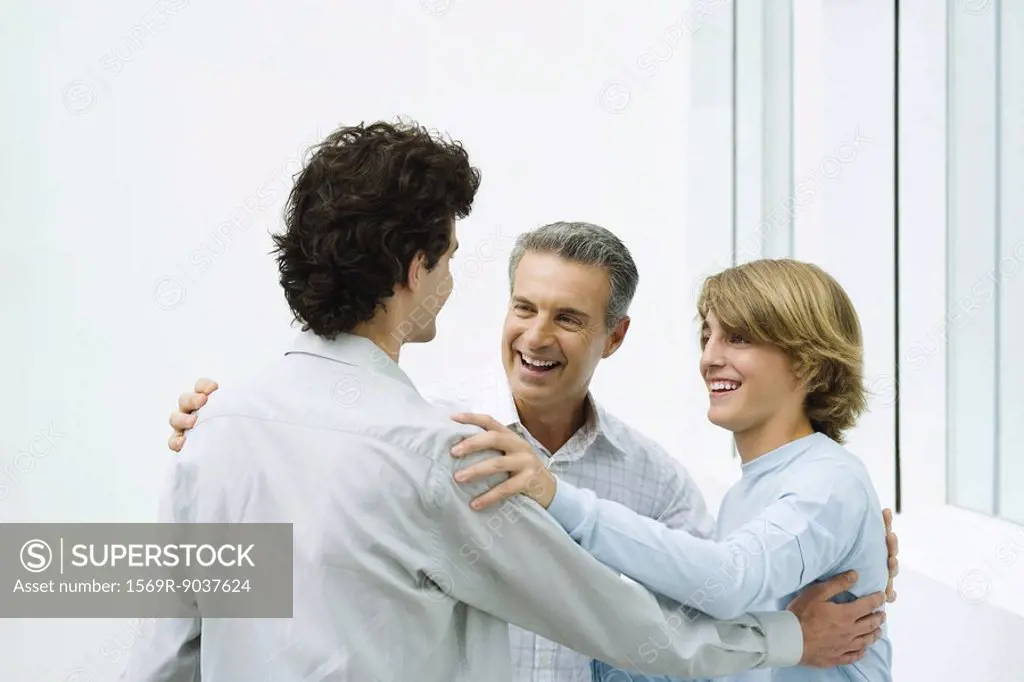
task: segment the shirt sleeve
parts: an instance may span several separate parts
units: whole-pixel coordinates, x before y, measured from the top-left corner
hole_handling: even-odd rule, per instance
[[[121,679],[125,682],[201,682],[200,656],[201,624],[197,605],[193,599],[185,605],[197,615],[187,618],[157,618],[152,620],[133,647]],[[189,453],[188,457],[178,456],[174,458],[170,475],[161,498],[158,519],[159,523],[187,523],[195,521],[193,503],[195,496],[196,477]],[[196,449],[198,438],[190,442],[190,450]]]
[[[667,478],[661,494],[665,506],[656,519],[670,528],[685,530],[696,537],[712,538],[715,530],[715,520],[709,512],[705,498],[684,466],[665,451],[658,453],[673,466],[671,473]]]
[[[518,496],[488,510],[473,511],[468,502],[502,479],[495,477],[463,486],[452,481],[454,471],[498,454],[491,452],[457,459],[446,456],[439,459],[430,476],[429,508],[433,510],[432,532],[435,540],[435,569],[449,587],[453,597],[478,609],[616,667],[651,674],[665,674],[685,677],[730,675],[758,667],[784,667],[797,664],[802,655],[802,632],[794,614],[787,612],[750,614],[726,621],[717,620],[652,593],[639,584],[625,580],[585,552],[534,501]]]
[[[591,682],[715,682],[714,678],[683,678],[672,676],[649,676],[638,673],[633,673],[612,667],[601,661],[593,660],[591,664]]]
[[[554,499],[547,510],[582,547],[603,563],[659,593],[718,618],[734,618],[758,604],[790,594],[830,571],[855,545],[857,534],[850,532],[850,519],[862,518],[867,510],[867,495],[855,486],[806,484],[779,499],[751,521],[719,541],[704,539],[642,516],[617,503],[599,498],[590,490],[579,489],[559,479]]]

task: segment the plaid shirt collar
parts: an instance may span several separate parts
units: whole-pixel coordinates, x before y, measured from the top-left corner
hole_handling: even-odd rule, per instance
[[[579,459],[587,453],[599,438],[603,438],[611,446],[610,450],[619,455],[625,455],[627,451],[616,437],[615,431],[607,413],[588,391],[585,401],[586,418],[584,423],[556,453],[549,453],[527,430],[521,422],[507,378],[502,376],[493,404],[488,407],[488,414],[526,439],[548,457],[558,456],[561,460],[574,461]]]

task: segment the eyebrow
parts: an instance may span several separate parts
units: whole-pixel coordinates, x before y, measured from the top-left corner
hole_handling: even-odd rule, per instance
[[[561,307],[557,309],[559,313],[571,314],[580,317],[585,320],[590,320],[590,315],[578,309],[571,307]],[[518,303],[523,303],[536,308],[535,304],[525,297],[519,296],[513,296],[512,301]]]

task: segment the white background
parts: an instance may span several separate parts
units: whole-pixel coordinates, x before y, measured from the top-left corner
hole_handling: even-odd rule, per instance
[[[871,275],[871,268],[893,271],[892,10],[883,0],[792,0],[792,55],[774,57],[761,85],[789,81],[791,96],[761,101],[758,90],[741,92],[735,122],[731,68],[735,46],[743,88],[757,83],[755,49],[770,50],[787,18],[774,8],[744,34],[761,38],[732,44],[732,2],[704,2],[704,15],[667,0],[636,4],[583,2],[494,4],[404,0],[359,3],[179,2],[153,5],[113,0],[88,6],[54,1],[27,5],[0,32],[7,129],[2,168],[0,295],[5,322],[3,427],[0,431],[0,521],[147,521],[155,516],[155,495],[168,459],[166,418],[178,394],[202,374],[228,385],[276,354],[293,333],[268,250],[301,151],[339,124],[406,115],[464,141],[485,179],[473,215],[461,224],[456,293],[440,319],[436,343],[407,349],[402,364],[424,390],[456,390],[487,377],[495,362],[507,288],[505,261],[514,235],[553,220],[588,220],[615,230],[631,249],[642,273],[627,344],[595,377],[595,393],[609,409],[657,439],[690,468],[714,509],[738,471],[728,436],[704,421],[705,399],[698,377],[693,302],[699,277],[732,263],[735,244],[749,256],[794,254],[829,268],[849,291],[863,318],[869,379],[891,376],[895,342],[893,277]],[[1005,682],[1024,676],[1024,609],[1011,593],[1024,562],[1003,566],[998,577],[986,562],[1001,547],[1024,546],[1016,527],[909,513],[897,520],[905,569],[897,584],[901,600],[889,609],[898,680]],[[0,623],[0,680],[113,680],[133,636],[125,621],[7,620]],[[884,503],[894,503],[895,413],[884,378],[873,385],[879,396],[849,445],[868,462]],[[944,477],[932,476],[934,428],[906,415],[927,404],[927,381],[921,380],[912,406],[905,405],[902,450],[921,486],[903,496],[942,506]],[[817,170],[817,194],[759,242],[757,226]],[[941,189],[933,172],[942,159],[917,156],[918,197]],[[824,162],[858,131],[871,142],[841,167]],[[956,585],[974,565],[990,577],[983,600]],[[905,244],[938,274],[928,239]],[[914,0],[905,11],[942,18],[928,0]],[[757,20],[759,3],[739,1],[740,17]],[[928,33],[909,35],[926,53]],[[967,540],[985,525],[981,548]],[[943,298],[928,304],[941,320]]]

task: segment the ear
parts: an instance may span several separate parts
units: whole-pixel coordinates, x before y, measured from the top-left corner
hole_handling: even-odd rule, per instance
[[[418,252],[410,262],[408,269],[405,286],[412,292],[416,292],[421,285],[428,271],[426,267],[426,254],[423,252]]]
[[[626,316],[619,321],[613,329],[610,334],[601,358],[607,358],[617,351],[624,341],[626,335],[630,324],[630,318]]]
[[[809,395],[821,387],[821,377],[823,372],[820,368],[817,372],[808,367],[800,368],[794,361],[793,368],[793,382],[794,390],[803,393],[805,399]]]

